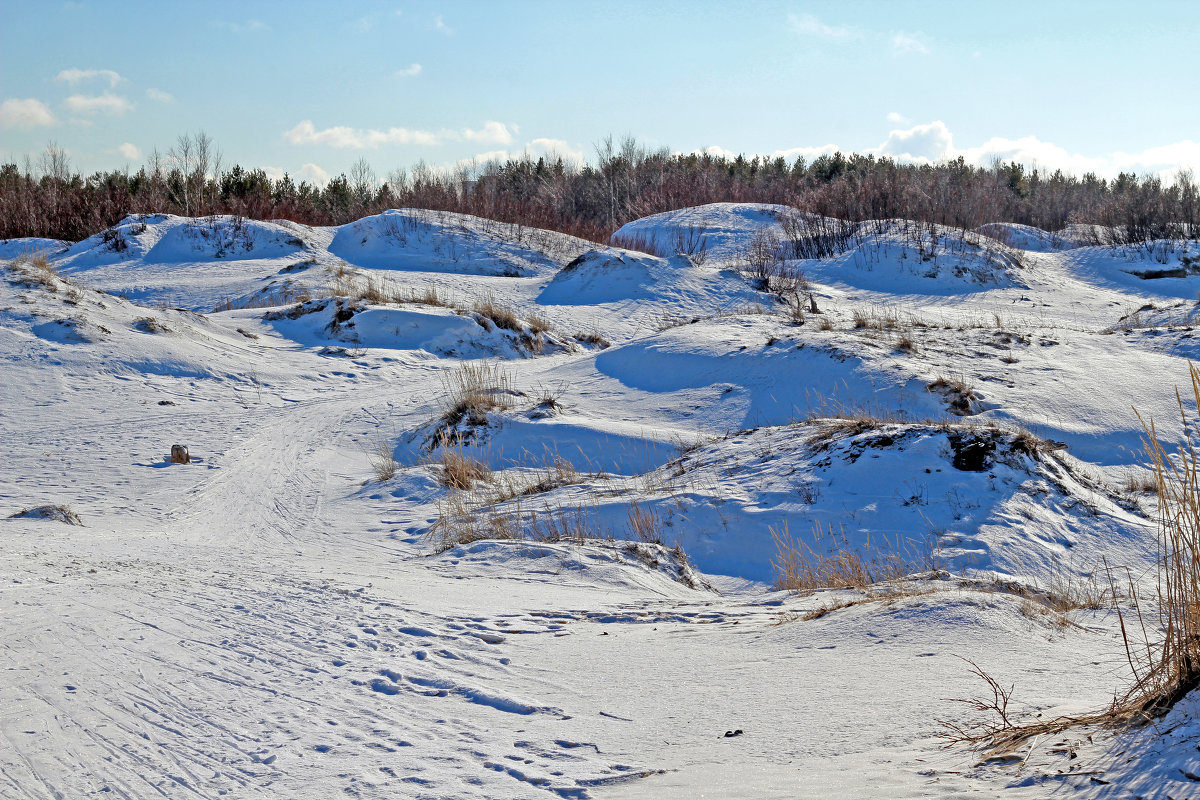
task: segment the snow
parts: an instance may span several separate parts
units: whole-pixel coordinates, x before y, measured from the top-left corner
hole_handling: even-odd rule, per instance
[[[1053,247],[1054,235],[1016,226],[984,226],[983,236],[889,220],[863,227],[848,249],[823,259],[781,261],[808,276],[803,325],[741,270],[751,243],[785,244],[786,207],[715,203],[625,225],[614,243],[650,245],[660,256],[457,215],[400,209],[333,229],[223,218],[134,217],[83,243],[3,242],[3,257],[48,250],[59,275],[7,264],[0,282],[0,622],[0,795],[7,797],[667,797],[1187,796],[1195,791],[1197,711],[1191,695],[1151,729],[1074,729],[1003,764],[937,740],[938,719],[963,717],[956,699],[981,693],[965,657],[1014,690],[1017,714],[1050,716],[1101,709],[1130,679],[1116,615],[1107,607],[1048,613],[1036,598],[1124,566],[1153,593],[1155,499],[1126,485],[1144,472],[1140,412],[1169,443],[1181,439],[1174,389],[1195,353],[1196,244]],[[775,531],[814,548],[897,551],[916,577],[875,589],[829,588],[801,596],[772,588]],[[535,530],[531,518],[568,520],[587,535],[544,540],[487,538],[444,548],[437,521],[464,500]],[[447,395],[464,366],[503,378],[502,402],[478,415],[447,421]],[[453,492],[440,483],[447,448],[486,463],[497,485],[541,487],[503,497]],[[705,255],[672,252],[682,233],[704,230]],[[382,452],[396,458],[395,475],[381,481],[370,462]],[[370,287],[375,296],[329,297],[328,287]],[[167,464],[171,444],[188,445],[193,464]],[[636,536],[635,518],[654,522],[652,536]]]

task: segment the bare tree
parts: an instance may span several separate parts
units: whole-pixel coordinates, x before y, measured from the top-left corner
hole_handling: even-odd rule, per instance
[[[351,166],[349,177],[350,187],[356,202],[362,206],[368,205],[375,192],[377,180],[375,172],[365,158],[361,158]]]
[[[168,155],[174,167],[182,177],[182,187],[183,196],[182,200],[185,216],[191,216],[190,177],[194,168],[195,158],[195,147],[191,134],[181,134],[177,139],[176,144],[168,151]]]

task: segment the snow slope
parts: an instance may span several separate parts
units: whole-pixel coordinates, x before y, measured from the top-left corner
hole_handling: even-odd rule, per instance
[[[1140,277],[1134,273],[1179,268],[1198,246],[1038,248],[1035,231],[1012,243],[891,220],[862,228],[849,249],[816,260],[788,258],[777,207],[717,204],[655,216],[626,225],[624,244],[675,242],[687,229],[707,231],[706,257],[658,256],[460,216],[402,209],[329,230],[231,219],[129,218],[108,233],[51,253],[58,275],[25,261],[0,266],[0,623],[0,796],[9,797],[821,797],[1187,797],[1196,784],[1194,697],[1182,703],[1152,731],[1078,730],[999,763],[937,740],[938,718],[962,719],[958,699],[985,690],[961,659],[969,658],[1014,691],[1016,713],[1049,716],[1101,709],[1129,678],[1117,617],[1107,606],[1053,612],[1052,595],[1099,584],[1100,562],[1126,567],[1152,593],[1155,499],[1145,491],[1139,412],[1171,443],[1182,438],[1173,386],[1186,380],[1200,276]],[[775,533],[832,558],[844,549],[899,560],[910,577],[871,591],[836,587],[801,595],[774,590]],[[781,266],[807,275],[800,318],[740,271],[742,253],[766,229],[776,235]],[[448,488],[448,457],[478,458],[492,477]],[[483,410],[454,410],[469,375],[485,376]],[[462,513],[484,537],[450,542]],[[191,464],[167,463],[172,444],[188,446]]]

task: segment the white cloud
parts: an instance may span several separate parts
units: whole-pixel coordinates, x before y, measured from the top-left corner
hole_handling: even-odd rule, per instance
[[[887,121],[896,124],[904,124],[909,122],[909,119],[898,112],[888,112],[886,116]]]
[[[989,166],[995,162],[1015,162],[1049,171],[1058,170],[1078,175],[1089,172],[1105,177],[1115,177],[1119,172],[1152,173],[1169,182],[1173,180],[1178,169],[1190,169],[1200,174],[1200,142],[1187,140],[1147,148],[1138,152],[1117,151],[1101,155],[1088,155],[1072,152],[1063,147],[1031,135],[1018,138],[992,137],[980,145],[961,148],[955,145],[952,133],[941,120],[901,130],[893,130],[881,145],[866,152],[917,163],[928,163],[961,157],[967,162],[979,166]]]
[[[359,18],[352,23],[352,30],[357,33],[364,34],[368,33],[374,28],[374,21],[369,17],[364,17]]]
[[[294,176],[282,167],[274,166],[268,166],[262,167],[263,172],[273,181],[281,180],[287,174],[295,184],[305,181],[321,187],[328,183],[330,177],[328,172],[317,165],[312,163],[305,163]]]
[[[847,41],[858,37],[859,33],[854,28],[839,26],[831,26],[822,22],[812,14],[796,14],[792,13],[787,16],[788,27],[794,32],[800,35],[821,38],[837,41]]]
[[[928,124],[918,125],[906,130],[892,130],[885,142],[871,152],[889,156],[901,160],[917,162],[931,162],[954,157],[953,136],[943,122],[939,120]]]
[[[561,157],[565,160],[581,165],[585,159],[584,153],[581,149],[573,148],[564,140],[548,138],[535,138],[526,144],[526,150],[534,153],[538,153],[550,157]]]
[[[154,88],[147,88],[146,93],[147,97],[157,102],[166,103],[171,103],[175,101],[173,94]]]
[[[412,63],[409,67],[395,71],[393,76],[399,78],[419,76],[423,70],[422,65],[418,63]]]
[[[796,147],[774,151],[770,157],[773,159],[782,157],[789,161],[793,161],[798,157],[803,157],[807,160],[811,160],[824,155],[831,155],[839,150],[838,146],[831,144],[827,144],[822,146],[806,147]]]
[[[394,127],[385,130],[375,129],[357,129],[346,126],[337,126],[318,130],[310,120],[305,120],[283,134],[287,140],[294,144],[320,144],[342,149],[372,149],[385,145],[438,145],[448,141],[465,141],[477,143],[509,145],[515,139],[506,124],[494,121],[486,121],[478,131],[467,128],[456,131],[444,129],[437,132]]]
[[[329,182],[330,177],[329,173],[314,163],[304,163],[296,176],[302,181],[306,181],[317,186],[322,187]]]
[[[72,68],[60,71],[54,80],[74,85],[78,83],[97,79],[107,81],[110,88],[113,88],[124,79],[115,71],[105,69],[101,70]]]
[[[25,99],[9,98],[0,103],[0,127],[31,129],[36,127],[54,125],[56,121],[53,115],[47,106],[39,100],[31,98]]]
[[[439,143],[439,137],[432,132],[395,127],[386,130],[364,129],[354,129],[344,126],[336,126],[318,131],[310,120],[305,120],[283,134],[292,144],[321,144],[343,149],[363,149],[374,148],[387,144],[408,144],[435,145]]]
[[[97,96],[72,95],[65,100],[63,105],[72,113],[81,114],[89,114],[102,113],[112,115],[120,115],[132,110],[133,106],[124,98],[110,93]]]
[[[698,155],[705,155],[717,158],[723,158],[729,160],[736,159],[738,154],[730,150],[718,145],[713,145],[694,150],[691,154]]]
[[[120,145],[117,149],[122,156],[131,161],[140,161],[142,154],[138,147],[131,143],[125,142]]]
[[[895,31],[891,38],[893,49],[896,53],[901,54],[915,53],[922,54],[928,54],[930,50],[927,40],[924,34],[920,33],[908,33],[904,31]]]
[[[455,31],[446,24],[442,16],[439,14],[434,16],[433,21],[433,29],[446,35],[453,35]]]
[[[504,124],[496,121],[486,121],[481,129],[477,130],[463,129],[460,134],[465,140],[473,142],[492,143],[506,145],[512,143],[513,139],[512,134]]]
[[[541,137],[529,140],[521,151],[500,149],[477,154],[471,158],[460,160],[456,166],[460,167],[484,164],[494,161],[501,162],[512,160],[520,160],[528,156],[533,159],[545,157],[549,162],[561,157],[566,162],[579,165],[584,163],[586,154],[580,149],[572,147],[565,140]]]

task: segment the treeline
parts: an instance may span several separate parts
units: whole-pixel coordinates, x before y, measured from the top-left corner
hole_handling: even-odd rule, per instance
[[[139,171],[98,172],[86,177],[72,171],[63,151],[51,145],[37,165],[0,164],[0,238],[36,236],[76,241],[101,231],[131,213],[168,213],[190,216],[230,214],[261,220],[284,219],[311,225],[338,225],[391,208],[412,207],[461,212],[603,241],[624,222],[654,213],[721,201],[777,203],[844,220],[903,218],[970,229],[988,222],[1015,222],[1055,231],[1075,222],[1119,228],[1127,241],[1195,236],[1200,218],[1200,192],[1190,172],[1180,171],[1169,185],[1157,177],[1123,173],[1110,180],[1089,173],[1080,177],[1028,168],[1015,163],[976,167],[959,159],[933,165],[901,163],[886,157],[838,153],[807,159],[726,157],[648,150],[630,138],[615,146],[610,138],[597,147],[595,164],[578,165],[558,159],[532,157],[438,171],[423,165],[393,172],[380,181],[365,160],[321,187],[286,176],[273,180],[262,169],[224,168],[208,137],[183,137],[165,158],[155,154]]]

